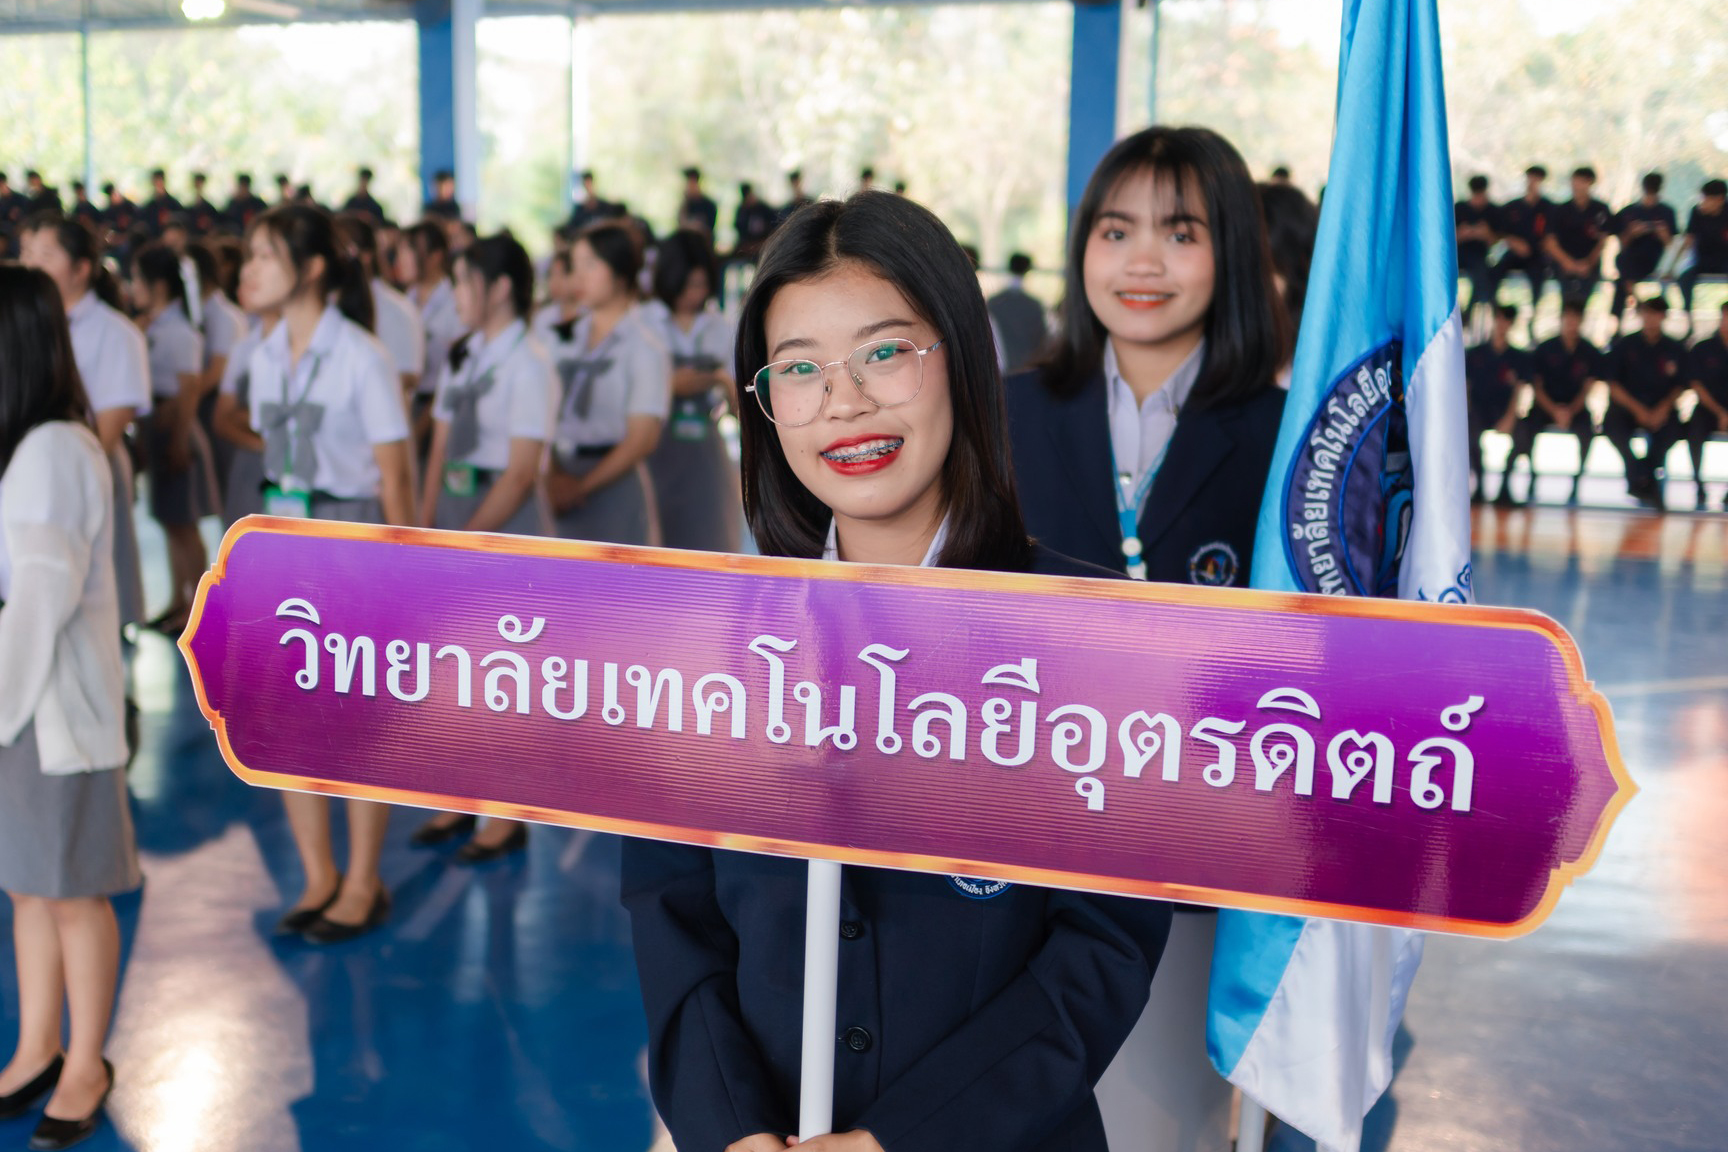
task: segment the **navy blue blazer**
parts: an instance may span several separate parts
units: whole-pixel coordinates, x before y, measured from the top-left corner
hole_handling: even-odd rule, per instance
[[[868,1129],[887,1152],[1107,1152],[1106,1136],[1092,1090],[1141,1014],[1170,926],[1168,903],[1070,892],[850,866],[843,878],[834,1130]],[[807,866],[802,861],[638,840],[624,841],[621,876],[649,1028],[649,1079],[654,1102],[681,1152],[715,1152],[757,1131],[790,1135],[797,1127]],[[1099,577],[1107,574],[1037,548],[1031,570],[1043,574]]]
[[[1284,390],[1270,386],[1238,404],[1182,413],[1165,457],[1139,517],[1139,528],[1150,581],[1246,586],[1249,581],[1256,525],[1286,398]],[[1088,563],[1125,573],[1111,464],[1107,392],[1102,371],[1096,372],[1076,394],[1059,397],[1044,384],[1040,370],[1013,375],[1007,382],[1009,429],[1020,504],[1029,533],[1049,548]]]

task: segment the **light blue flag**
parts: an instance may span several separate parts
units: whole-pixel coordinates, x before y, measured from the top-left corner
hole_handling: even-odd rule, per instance
[[[1345,0],[1335,140],[1288,401],[1258,525],[1252,583],[1273,590],[1469,602],[1471,591],[1467,425],[1451,186],[1436,0]],[[1331,1151],[1357,1152],[1364,1115],[1392,1080],[1391,1046],[1421,954],[1421,934],[1403,930],[1228,911],[1220,914],[1210,989],[1207,1045],[1218,1071],[1269,1111]]]

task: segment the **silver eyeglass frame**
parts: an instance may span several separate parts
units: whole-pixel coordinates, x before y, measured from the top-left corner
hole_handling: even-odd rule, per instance
[[[754,375],[744,389],[755,396],[759,409],[770,422],[779,427],[794,428],[807,426],[820,417],[832,390],[828,375],[829,368],[848,366],[852,358],[867,349],[902,341],[912,345],[912,351],[917,353],[920,377],[918,388],[907,399],[890,404],[882,404],[867,394],[858,375],[848,370],[846,374],[861,397],[878,408],[898,407],[911,402],[921,394],[924,379],[925,357],[946,343],[945,338],[939,338],[928,347],[920,349],[912,341],[899,337],[870,341],[855,348],[846,358],[822,364],[806,359],[793,358],[769,362]],[[784,422],[773,416],[758,386],[761,375],[778,364],[784,365],[803,363],[814,365],[823,382],[823,397],[814,414],[807,420],[795,423]]]

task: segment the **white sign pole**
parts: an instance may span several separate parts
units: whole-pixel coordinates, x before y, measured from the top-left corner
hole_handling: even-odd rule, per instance
[[[837,995],[842,864],[812,859],[808,864],[808,876],[800,1108],[798,1134],[801,1141],[831,1133],[833,1123],[833,1095],[836,1048]]]
[[[1236,1148],[1236,1152],[1262,1152],[1264,1141],[1267,1116],[1266,1110],[1246,1093],[1241,1093]]]

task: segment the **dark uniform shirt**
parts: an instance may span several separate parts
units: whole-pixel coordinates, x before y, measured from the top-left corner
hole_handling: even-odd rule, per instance
[[[75,202],[70,213],[73,218],[85,221],[93,226],[98,225],[104,221],[106,215],[96,205],[87,199]]]
[[[222,213],[207,199],[201,196],[188,207],[189,222],[192,233],[197,236],[207,236],[213,234],[223,219]]]
[[[1549,399],[1558,405],[1569,405],[1579,397],[1589,380],[1602,377],[1602,353],[1586,339],[1580,338],[1574,349],[1568,350],[1560,336],[1539,345],[1533,356],[1532,379]]]
[[[383,221],[384,215],[382,204],[368,193],[356,193],[343,204],[343,211],[368,217],[375,223]]]
[[[1720,404],[1728,406],[1728,344],[1718,335],[1702,341],[1692,348],[1687,361],[1686,382],[1700,384],[1710,396]]]
[[[1592,199],[1582,207],[1572,200],[1553,205],[1549,212],[1548,231],[1555,237],[1562,251],[1575,259],[1586,259],[1596,247],[1599,241],[1610,232],[1613,226],[1614,215],[1604,202]]]
[[[148,201],[141,210],[140,218],[152,237],[158,236],[175,217],[184,214],[184,207],[173,195],[165,193]]]
[[[711,236],[715,229],[718,217],[718,206],[712,199],[704,194],[699,193],[692,196],[688,195],[682,201],[679,213],[679,226],[693,225],[704,228]]]
[[[424,205],[423,214],[426,218],[440,218],[452,220],[461,220],[461,208],[459,203],[453,199],[430,200]]]
[[[1498,421],[1513,401],[1519,383],[1532,378],[1531,356],[1529,352],[1509,346],[1498,352],[1489,341],[1468,350],[1466,357],[1466,376],[1471,404],[1486,422]]]
[[[1687,231],[1694,239],[1695,267],[1699,272],[1707,274],[1728,274],[1728,207],[1712,215],[1704,213],[1699,207],[1694,207],[1689,220]]]
[[[1455,223],[1459,226],[1485,224],[1498,231],[1498,210],[1492,204],[1486,203],[1479,207],[1467,200],[1455,203]],[[1457,244],[1460,263],[1485,261],[1490,246],[1489,242],[1475,239],[1460,239]]]
[[[777,225],[778,217],[775,209],[764,202],[758,201],[754,204],[741,204],[735,212],[734,223],[737,234],[737,250],[746,254],[757,252]]]
[[[573,232],[579,231],[599,221],[613,219],[623,215],[617,204],[598,198],[591,205],[586,199],[578,201],[574,204],[566,227]]]
[[[1622,246],[1618,261],[1618,273],[1623,278],[1644,278],[1653,272],[1660,262],[1666,246],[1658,232],[1648,232],[1628,240],[1624,235],[1629,225],[1640,222],[1661,224],[1666,226],[1671,237],[1678,230],[1677,217],[1673,208],[1665,202],[1647,206],[1641,201],[1632,204],[1621,210],[1614,222],[1614,232],[1622,237]]]
[[[1607,355],[1603,376],[1622,387],[1643,405],[1650,407],[1661,403],[1686,384],[1681,370],[1687,359],[1685,346],[1674,338],[1663,336],[1653,343],[1640,331],[1617,340]]]
[[[255,194],[249,193],[244,196],[234,196],[224,211],[224,218],[227,228],[244,233],[254,220],[268,209],[267,203]]]
[[[1496,228],[1502,235],[1519,237],[1530,245],[1532,258],[1540,257],[1542,239],[1547,231],[1549,213],[1554,206],[1544,199],[1538,199],[1534,204],[1524,198],[1519,198],[1498,207]],[[1523,261],[1523,257],[1514,254],[1509,258],[1514,262]]]

